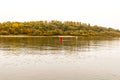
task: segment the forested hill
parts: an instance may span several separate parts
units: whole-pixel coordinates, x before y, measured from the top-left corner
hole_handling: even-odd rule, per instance
[[[51,20],[53,21],[37,21],[21,22],[6,22],[0,23],[0,35],[23,35],[38,36],[48,36],[63,35],[78,36],[120,36],[120,31],[112,28],[108,28],[95,25],[96,26],[92,26],[89,24],[78,22],[67,21],[63,22],[55,20]]]

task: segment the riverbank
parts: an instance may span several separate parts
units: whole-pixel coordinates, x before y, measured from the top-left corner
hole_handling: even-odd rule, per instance
[[[65,36],[58,36],[60,35],[56,36],[34,36],[22,35],[0,35],[0,37],[79,37],[77,36],[67,36],[69,35]]]
[[[120,37],[115,37],[107,35],[109,36],[74,36],[66,35],[62,36],[64,35],[60,36],[62,35],[50,36],[36,36],[22,35],[0,35],[0,38],[53,38],[51,37],[57,38],[61,38],[59,37],[66,38],[73,38],[83,40],[100,40],[113,39],[119,39]]]

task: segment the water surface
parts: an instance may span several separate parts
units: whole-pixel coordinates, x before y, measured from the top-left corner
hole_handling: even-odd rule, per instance
[[[92,40],[82,39],[80,36],[79,38],[73,37],[67,37],[69,38],[64,37],[62,43],[59,42],[59,38],[57,37],[0,37],[0,80],[120,80],[120,63],[119,65],[120,57],[120,40],[119,38],[113,39],[90,39]]]

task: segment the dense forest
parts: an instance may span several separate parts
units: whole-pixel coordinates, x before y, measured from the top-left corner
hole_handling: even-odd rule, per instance
[[[116,29],[103,27],[99,26],[96,25],[92,26],[89,24],[78,22],[68,21],[60,22],[62,21],[53,20],[51,21],[37,21],[21,22],[8,22],[10,21],[6,22],[0,23],[0,35],[22,35],[37,36],[49,36],[62,35],[66,36],[64,35],[68,36],[66,35],[77,36],[120,36],[120,31]]]

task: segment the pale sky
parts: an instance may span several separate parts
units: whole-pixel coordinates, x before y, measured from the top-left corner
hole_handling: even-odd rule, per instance
[[[50,20],[71,21],[77,21],[87,23],[89,23],[93,25],[99,25],[105,27],[112,27],[118,29],[120,29],[120,5],[119,0],[0,0],[0,22],[9,21],[33,21],[46,20]]]

